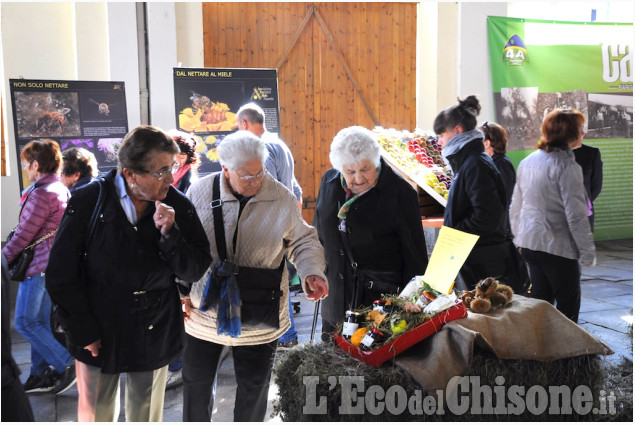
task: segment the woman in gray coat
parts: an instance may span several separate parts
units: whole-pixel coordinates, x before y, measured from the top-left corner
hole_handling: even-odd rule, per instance
[[[576,162],[568,143],[583,137],[584,117],[580,111],[554,110],[545,117],[542,126],[542,135],[537,150],[520,162],[510,210],[510,221],[515,244],[520,247],[529,268],[532,285],[532,297],[556,303],[556,308],[577,324],[581,296],[579,259],[583,266],[593,266],[596,260],[593,239],[587,215],[587,203],[581,168]]]

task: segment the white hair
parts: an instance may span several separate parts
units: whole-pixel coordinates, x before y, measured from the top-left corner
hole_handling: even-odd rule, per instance
[[[241,130],[226,136],[220,143],[217,150],[220,163],[229,170],[234,171],[240,168],[249,161],[258,160],[264,164],[268,154],[265,144],[259,138],[249,131]]]
[[[374,134],[369,130],[360,126],[352,126],[342,129],[337,133],[332,142],[329,157],[334,168],[341,172],[345,165],[355,165],[359,164],[365,160],[369,161],[379,168],[380,163],[380,147]]]

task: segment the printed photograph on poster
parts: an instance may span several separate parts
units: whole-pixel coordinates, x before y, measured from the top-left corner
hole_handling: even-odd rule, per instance
[[[218,161],[217,148],[222,139],[233,132],[237,131],[236,114],[240,107],[251,102],[258,104],[264,111],[267,130],[271,132],[279,132],[279,116],[277,78],[277,69],[189,68],[174,68],[175,113],[178,129],[194,135],[198,142],[196,150],[200,157],[200,165],[198,169],[198,178],[222,169]]]
[[[76,137],[81,136],[78,94],[73,92],[39,92],[15,91],[14,96],[17,134],[19,138],[40,137]]]
[[[125,86],[123,82],[107,82],[11,79],[10,83],[13,111],[16,147],[15,151],[20,163],[20,152],[30,141],[47,138],[58,142],[62,151],[72,147],[84,148],[92,152],[96,157],[100,173],[105,173],[117,167],[116,151],[128,128],[125,94]],[[23,171],[20,175],[20,185],[21,191],[31,183]]]
[[[589,139],[624,138],[633,138],[633,99],[632,95],[609,94],[597,93],[589,93],[588,98],[588,130],[585,137]]]
[[[525,150],[534,149],[540,136],[540,131],[541,119],[538,115],[537,111],[538,99],[538,87],[515,87],[511,88],[502,88],[500,93],[494,93],[495,106],[497,123],[506,129],[508,137],[508,151]]]

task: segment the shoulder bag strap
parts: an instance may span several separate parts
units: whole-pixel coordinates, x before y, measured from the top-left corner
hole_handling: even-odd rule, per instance
[[[222,202],[220,198],[220,173],[214,179],[213,183],[212,202],[211,204],[213,212],[216,244],[219,256],[221,261],[225,261],[227,257],[227,253],[225,236],[224,225],[222,214]]]
[[[88,231],[87,236],[84,242],[83,253],[84,261],[87,257],[87,253],[90,240],[91,240],[97,225],[98,218],[103,210],[105,204],[106,196],[105,180],[103,178],[99,178],[95,180],[98,187],[98,195],[92,215],[88,225]]]
[[[352,250],[349,242],[347,233],[343,232],[338,229],[349,261],[351,266],[353,270],[354,290],[353,294],[352,307],[356,307],[360,296],[361,296],[360,291],[361,289],[358,280],[358,266],[352,254]]]

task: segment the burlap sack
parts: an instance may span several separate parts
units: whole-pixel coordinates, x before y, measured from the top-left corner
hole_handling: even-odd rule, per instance
[[[395,358],[395,364],[401,367],[413,376],[423,388],[430,392],[440,389],[445,389],[452,376],[465,376],[470,370],[473,358],[474,344],[489,350],[501,359],[521,359],[547,362],[576,356],[593,354],[608,355],[614,353],[608,346],[568,319],[553,306],[545,301],[514,295],[512,301],[503,308],[484,314],[468,312],[468,317],[448,323],[437,333],[409,349]]]

